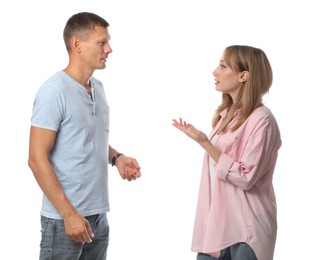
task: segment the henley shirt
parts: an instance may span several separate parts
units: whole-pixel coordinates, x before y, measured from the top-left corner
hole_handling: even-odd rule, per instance
[[[86,216],[104,213],[109,211],[108,184],[109,120],[109,109],[102,83],[92,76],[90,80],[92,91],[92,100],[87,92],[86,88],[80,84],[63,71],[58,71],[41,86],[36,95],[33,106],[33,111],[31,121],[31,125],[37,127],[51,130],[57,132],[55,142],[52,149],[49,154],[49,160],[55,172],[65,194],[68,199],[81,215]],[[60,219],[62,218],[56,209],[43,193],[43,198],[41,211],[41,215],[50,218]]]

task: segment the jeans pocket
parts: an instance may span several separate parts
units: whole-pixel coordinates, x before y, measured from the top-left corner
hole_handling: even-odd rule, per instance
[[[40,247],[47,247],[51,248],[53,246],[51,245],[53,238],[53,232],[54,228],[53,228],[55,223],[54,223],[53,219],[51,219],[41,216],[41,238]]]

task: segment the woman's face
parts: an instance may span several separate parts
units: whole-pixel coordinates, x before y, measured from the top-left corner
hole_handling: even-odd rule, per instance
[[[232,98],[234,101],[237,96],[239,91],[242,86],[244,81],[245,81],[243,77],[243,72],[238,72],[233,70],[228,66],[224,60],[224,55],[221,56],[220,62],[217,68],[214,70],[213,74],[215,78],[216,91],[217,90],[221,92],[229,94]]]

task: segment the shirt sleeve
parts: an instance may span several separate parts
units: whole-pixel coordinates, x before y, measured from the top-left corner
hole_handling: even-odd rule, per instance
[[[34,126],[51,130],[56,131],[58,130],[61,123],[63,119],[64,111],[64,100],[63,96],[59,90],[54,86],[50,84],[44,84],[39,90],[35,98],[32,112],[31,125]]]
[[[227,181],[235,185],[244,190],[250,190],[261,178],[267,174],[272,174],[276,160],[279,147],[280,147],[281,143],[279,132],[275,119],[270,116],[265,116],[258,121],[251,131],[252,127],[249,128],[251,132],[248,136],[245,140],[242,140],[243,146],[239,153],[238,159],[236,159],[226,153],[222,153],[217,164],[217,177],[225,181]]]

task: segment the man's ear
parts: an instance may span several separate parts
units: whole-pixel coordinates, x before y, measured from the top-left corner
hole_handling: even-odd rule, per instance
[[[240,73],[239,81],[242,82],[244,82],[248,80],[249,76],[249,72],[248,71],[244,71]]]
[[[72,51],[78,52],[82,51],[80,49],[80,39],[77,37],[72,37],[71,42],[71,47]]]

